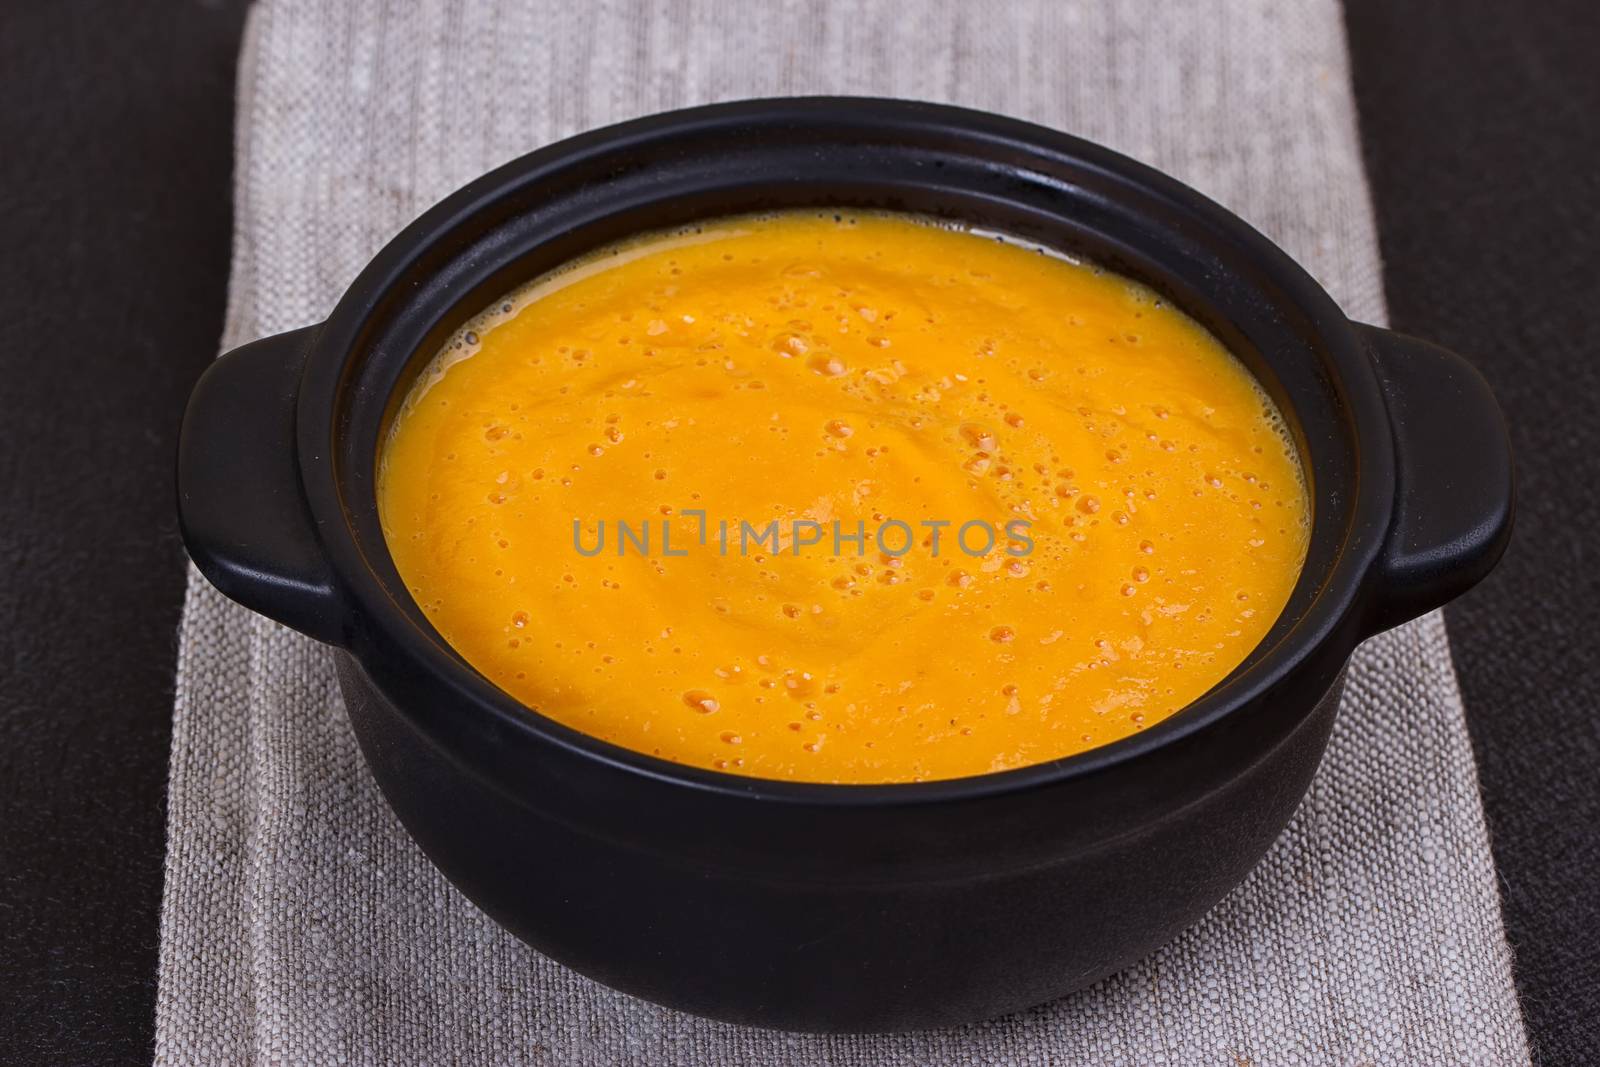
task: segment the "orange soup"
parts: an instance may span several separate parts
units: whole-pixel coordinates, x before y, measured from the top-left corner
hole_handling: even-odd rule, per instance
[[[1310,508],[1296,453],[1268,396],[1212,335],[1145,288],[1104,270],[999,238],[894,215],[792,213],[731,220],[615,245],[528,285],[469,323],[420,376],[397,414],[377,472],[381,523],[401,576],[440,635],[484,675],[528,706],[579,731],[667,760],[758,777],[851,784],[945,779],[1014,768],[1082,751],[1148,728],[1205,693],[1250,654],[1284,606],[1306,553]]]

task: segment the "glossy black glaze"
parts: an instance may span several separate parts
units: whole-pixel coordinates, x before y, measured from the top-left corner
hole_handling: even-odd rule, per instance
[[[324,324],[250,345],[220,360],[196,389],[180,440],[180,520],[196,563],[230,597],[339,647],[340,679],[354,726],[377,781],[425,852],[477,903],[539,949],[611,985],[693,1012],[760,1025],[809,1030],[889,1030],[958,1023],[1042,1003],[1130,963],[1193,921],[1245,875],[1287,821],[1314,771],[1334,715],[1342,667],[1360,638],[1444,602],[1487,572],[1510,534],[1510,456],[1494,399],[1466,363],[1425,343],[1349,322],[1310,277],[1241,221],[1175,181],[1104,149],[1037,127],[980,113],[897,101],[811,99],[746,102],[673,113],[586,134],[511,163],[436,206],[380,253]],[[523,708],[470,669],[435,634],[398,580],[377,524],[372,482],[378,440],[409,380],[459,323],[529,277],[617,237],[719,215],[792,206],[901,209],[951,217],[1089,257],[1154,287],[1214,331],[1253,370],[1287,415],[1313,487],[1316,514],[1306,567],[1283,615],[1249,660],[1196,704],[1137,736],[1074,757],[1005,773],[933,784],[847,787],[751,780],[671,764],[587,738]]]

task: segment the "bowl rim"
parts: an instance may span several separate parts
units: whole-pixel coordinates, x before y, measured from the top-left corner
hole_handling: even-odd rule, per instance
[[[808,96],[739,100],[663,112],[596,129],[537,149],[476,178],[423,213],[383,247],[345,292],[312,343],[296,404],[296,442],[302,486],[331,570],[358,621],[349,650],[377,687],[417,725],[454,750],[466,734],[488,730],[500,745],[511,735],[627,775],[704,793],[808,807],[891,807],[951,803],[1025,792],[1105,774],[1196,737],[1262,700],[1321,654],[1329,685],[1361,636],[1367,587],[1393,518],[1395,473],[1394,445],[1377,373],[1354,326],[1326,291],[1293,259],[1250,225],[1204,195],[1151,167],[1089,141],[1030,122],[951,105],[873,97]],[[1349,536],[1307,612],[1259,658],[1251,658],[1206,693],[1144,731],[1074,754],[1003,771],[927,781],[852,784],[752,777],[682,764],[623,747],[574,729],[517,700],[474,669],[434,631],[415,625],[377,577],[351,528],[337,469],[337,399],[353,353],[358,353],[369,316],[423,251],[448,237],[506,193],[583,160],[662,137],[761,124],[838,122],[842,108],[856,125],[919,125],[1053,155],[1137,185],[1221,231],[1266,272],[1315,328],[1337,367],[1352,421],[1359,432],[1359,470]],[[369,655],[392,647],[443,685],[455,705],[436,715],[388,690]]]

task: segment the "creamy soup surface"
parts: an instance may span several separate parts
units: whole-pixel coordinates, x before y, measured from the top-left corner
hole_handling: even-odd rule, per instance
[[[794,213],[728,220],[614,246],[522,288],[468,325],[417,380],[396,417],[377,472],[380,516],[399,573],[440,635],[480,672],[528,706],[577,730],[667,760],[757,777],[857,784],[943,779],[1019,767],[1078,752],[1147,729],[1208,691],[1251,652],[1283,608],[1306,554],[1310,507],[1296,454],[1267,395],[1213,336],[1144,287],[1097,268],[987,235],[938,227],[907,216]]]

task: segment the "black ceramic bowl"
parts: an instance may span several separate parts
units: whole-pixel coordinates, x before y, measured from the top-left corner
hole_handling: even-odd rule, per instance
[[[325,322],[229,352],[203,375],[188,404],[178,462],[184,540],[203,573],[230,597],[333,646],[350,719],[376,780],[421,848],[471,900],[539,950],[612,987],[695,1013],[759,1026],[818,1031],[898,1030],[973,1021],[1048,1001],[1125,966],[1175,936],[1243,878],[1286,824],[1316,768],[1335,714],[1345,662],[1360,639],[1448,601],[1489,571],[1509,537],[1513,475],[1501,416],[1482,379],[1460,358],[1420,341],[1349,321],[1305,272],[1245,223],[1176,181],[1112,152],[1039,126],[948,107],[862,98],[739,102],[666,114],[585,134],[526,156],[466,186],[411,225],[370,263]],[[816,205],[903,210],[957,219],[1085,256],[1153,287],[1217,334],[1254,372],[1287,415],[1314,493],[1314,525],[1303,573],[1281,618],[1248,660],[1200,700],[1144,733],[1079,755],[1009,772],[935,783],[845,786],[754,780],[669,763],[591,739],[523,707],[470,668],[432,629],[396,574],[378,524],[373,479],[379,440],[410,380],[461,322],[531,277],[618,237],[720,215]]]

